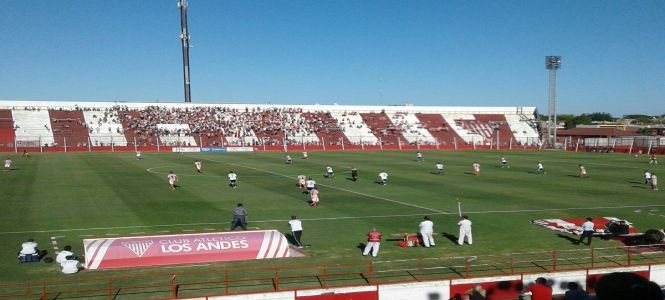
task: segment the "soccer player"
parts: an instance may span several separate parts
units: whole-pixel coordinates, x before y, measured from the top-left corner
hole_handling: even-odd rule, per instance
[[[480,174],[480,164],[476,162],[473,162],[472,167],[474,176],[479,176]]]
[[[308,159],[308,155],[307,151],[303,151],[302,154],[302,158],[304,159]]]
[[[202,168],[202,164],[199,160],[195,160],[194,164],[196,169],[197,173],[202,173],[201,168]]]
[[[292,164],[292,159],[290,155],[287,155],[286,158],[286,164]]]
[[[334,173],[333,168],[329,165],[327,165],[326,168],[326,177],[329,178],[329,179],[334,177]]]
[[[138,160],[142,159],[142,152],[140,151],[136,151],[136,159]]]
[[[658,191],[658,184],[657,179],[658,179],[655,173],[652,173],[651,176],[651,184],[652,190],[657,191]]]
[[[318,189],[315,188],[310,191],[310,199],[311,201],[310,206],[315,207],[319,204],[319,193]]]
[[[416,161],[420,162],[424,161],[422,153],[419,151],[417,151],[416,156]]]
[[[7,171],[11,170],[12,160],[8,157],[4,162],[4,170]]]
[[[378,174],[379,178],[379,184],[383,185],[387,185],[388,175],[388,173],[384,171],[383,171]]]
[[[645,170],[644,173],[645,184],[651,184],[651,180],[652,176],[651,172],[650,172],[647,170]]]
[[[233,188],[236,188],[237,186],[236,181],[237,183],[237,174],[236,174],[232,171],[230,171],[227,176],[229,181],[229,186]]]
[[[444,172],[444,165],[440,162],[439,162],[435,165],[436,169],[437,175],[443,174]]]
[[[351,170],[351,176],[353,181],[357,181],[358,177],[358,170],[354,167],[352,167]]]
[[[380,232],[374,228],[372,228],[370,232],[367,235],[368,240],[367,244],[364,249],[363,253],[363,257],[369,254],[370,250],[372,251],[372,255],[373,257],[377,257],[379,251],[380,245],[380,243],[382,236],[381,232]]]
[[[579,177],[588,177],[586,169],[584,165],[580,164],[579,167]]]
[[[463,245],[465,237],[466,237],[468,244],[471,245],[472,243],[472,228],[471,230],[472,223],[467,215],[464,215],[460,221],[458,223],[459,228],[459,232],[458,245]]]
[[[306,182],[306,187],[307,191],[304,193],[309,193],[313,190],[316,189],[316,181],[314,181],[310,176]]]
[[[298,178],[298,182],[297,185],[299,189],[304,189],[306,187],[306,183],[307,177],[304,175],[298,175],[297,178]]]
[[[500,160],[500,164],[501,168],[509,168],[508,162],[505,157],[501,157]]]
[[[650,162],[648,163],[653,164],[658,164],[655,152],[653,153],[652,154],[650,160]]]
[[[544,174],[545,174],[544,167],[542,163],[542,161],[538,161],[537,168],[537,174],[541,175]]]
[[[169,189],[171,190],[175,190],[177,186],[176,183],[178,182],[178,178],[176,174],[172,171],[171,170],[167,176],[167,177],[169,184]]]

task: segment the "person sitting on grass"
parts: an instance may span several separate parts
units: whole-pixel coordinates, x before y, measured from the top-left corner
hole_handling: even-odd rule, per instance
[[[37,249],[38,245],[34,239],[29,239],[21,244],[21,249],[18,254],[19,261],[24,262],[33,262],[37,261],[41,258],[41,254],[38,248]]]
[[[58,254],[56,257],[56,262],[60,264],[64,263],[67,259],[67,257],[72,256],[76,259],[77,259],[77,256],[70,250],[72,250],[71,246],[68,245],[63,248],[64,250],[58,253]]]
[[[76,258],[74,255],[69,255],[71,256],[67,256],[65,261],[64,262],[60,264],[62,269],[61,270],[63,274],[75,274],[85,269],[81,264]]]

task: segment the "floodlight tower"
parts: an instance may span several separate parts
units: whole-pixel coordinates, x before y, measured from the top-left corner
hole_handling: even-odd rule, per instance
[[[190,78],[189,55],[189,39],[187,17],[187,4],[186,0],[179,0],[177,5],[180,10],[181,26],[181,31],[180,38],[182,42],[183,63],[183,67],[185,102],[187,103],[191,102]]]
[[[545,56],[545,65],[549,72],[549,85],[548,108],[548,124],[547,128],[548,140],[549,146],[555,148],[557,139],[556,131],[557,127],[556,104],[556,74],[557,70],[561,67],[561,56]]]

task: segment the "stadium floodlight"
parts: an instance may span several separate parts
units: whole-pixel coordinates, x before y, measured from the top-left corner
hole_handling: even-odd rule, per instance
[[[191,102],[190,77],[189,54],[189,41],[190,37],[188,33],[187,12],[187,4],[186,0],[179,0],[178,7],[180,11],[181,23],[181,31],[180,38],[182,42],[183,66],[183,78],[185,98],[185,102],[187,103]]]
[[[556,132],[557,128],[556,103],[556,74],[557,70],[561,67],[561,56],[545,56],[545,66],[549,71],[549,85],[548,108],[548,119],[547,128],[548,140],[549,146],[554,148],[556,146],[557,136]]]

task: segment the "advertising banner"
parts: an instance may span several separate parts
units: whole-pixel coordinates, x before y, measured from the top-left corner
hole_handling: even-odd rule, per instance
[[[176,153],[187,152],[200,152],[201,149],[198,147],[173,147],[172,150],[172,152],[178,152]]]
[[[289,246],[286,237],[276,230],[261,230],[257,231],[239,231],[208,233],[150,236],[87,239],[83,240],[86,261],[84,266],[88,269],[104,269],[181,264],[192,264],[227,261],[250,260],[289,257]]]

